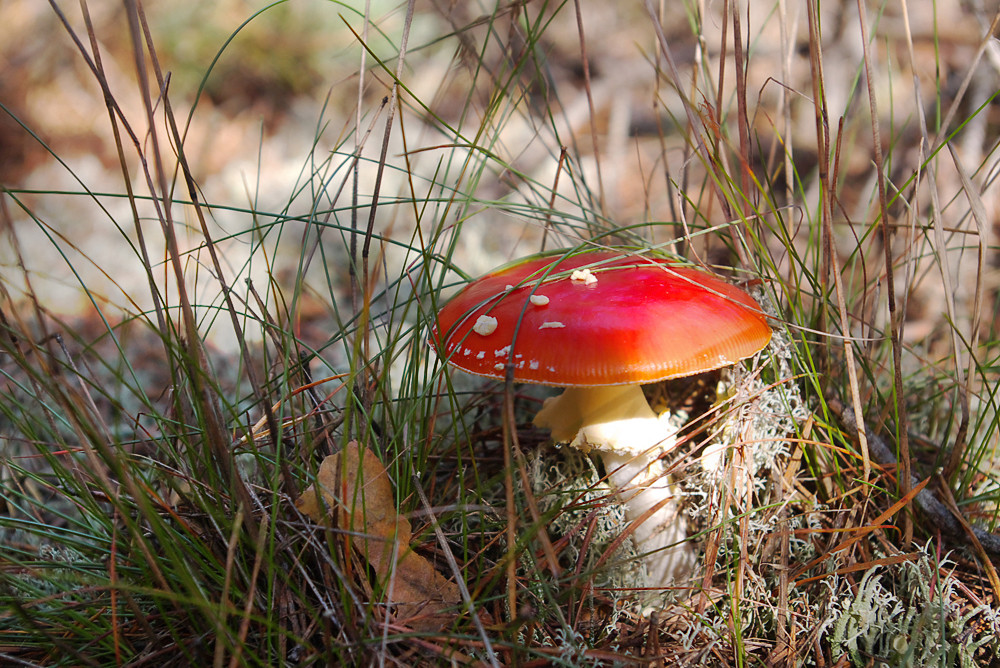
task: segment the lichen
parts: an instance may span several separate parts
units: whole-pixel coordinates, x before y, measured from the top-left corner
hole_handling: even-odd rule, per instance
[[[562,553],[564,563],[574,568],[581,564],[581,573],[590,573],[592,586],[616,602],[631,597],[631,590],[644,584],[646,577],[643,562],[639,559],[632,539],[625,539],[605,560],[602,568],[598,569],[597,564],[614,541],[618,540],[627,521],[624,504],[617,501],[613,490],[604,482],[592,459],[576,449],[542,446],[529,458],[529,474],[540,512],[544,515],[553,515],[546,529],[553,536],[569,536],[570,540]],[[583,538],[591,520],[594,524],[586,553],[581,554],[584,543]],[[619,616],[616,611],[609,622],[613,625]]]
[[[959,583],[952,571],[953,564],[949,560],[935,561],[931,545],[926,545],[915,560],[871,568],[863,576],[855,594],[844,599],[830,631],[830,638],[834,656],[845,654],[855,666],[956,666],[972,668],[1000,658],[1000,629],[997,611],[985,604],[964,611],[956,602],[955,589]]]

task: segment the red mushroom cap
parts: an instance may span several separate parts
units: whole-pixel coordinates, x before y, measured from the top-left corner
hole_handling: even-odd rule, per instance
[[[728,366],[761,350],[769,342],[772,333],[758,304],[745,292],[705,272],[622,251],[583,252],[565,256],[566,251],[523,259],[471,282],[440,310],[432,335],[438,350],[450,363],[469,373],[503,379],[507,361],[513,361],[515,381],[558,386],[592,386],[648,383]]]

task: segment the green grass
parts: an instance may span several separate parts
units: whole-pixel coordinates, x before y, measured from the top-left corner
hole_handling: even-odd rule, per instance
[[[86,92],[85,131],[60,129],[0,87],[0,104],[33,162],[0,183],[4,244],[0,282],[0,659],[13,665],[439,665],[986,665],[999,659],[997,554],[946,524],[913,495],[907,471],[972,525],[994,531],[1000,514],[997,456],[997,247],[991,227],[997,138],[982,42],[939,29],[943,10],[923,2],[915,31],[895,6],[870,7],[863,26],[850,8],[754,2],[737,15],[701,17],[695,5],[670,9],[658,36],[644,7],[605,8],[548,2],[432,11],[380,5],[369,15],[349,4],[276,3],[250,16],[193,9],[145,15],[130,3],[87,24],[81,14],[50,15],[38,72],[19,72],[27,86],[54,68]],[[696,577],[669,593],[651,618],[636,613],[635,556],[597,460],[551,448],[529,421],[546,391],[479,380],[448,370],[426,342],[438,306],[466,280],[513,256],[591,243],[636,245],[709,267],[750,288],[774,317],[775,341],[762,356],[723,375],[648,389],[682,426],[683,444],[672,457],[701,563]],[[441,629],[415,629],[386,614],[383,589],[341,528],[321,526],[294,509],[322,459],[355,439],[379,455],[393,482],[396,507],[414,526],[413,548],[467,591]],[[712,469],[700,455],[719,446],[722,464]],[[877,460],[883,440],[900,464]],[[962,29],[989,24],[964,11]],[[719,380],[729,401],[711,409]],[[916,62],[920,105],[909,87]]]

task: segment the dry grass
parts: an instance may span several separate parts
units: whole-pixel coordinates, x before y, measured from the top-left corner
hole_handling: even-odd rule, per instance
[[[0,218],[6,243],[0,253],[0,537],[0,658],[25,665],[196,664],[788,665],[991,665],[1000,654],[997,445],[998,213],[997,19],[972,2],[947,8],[928,1],[882,4],[748,1],[715,3],[422,4],[371,8],[295,1],[252,13],[236,4],[170,7],[9,4],[0,97]],[[454,286],[510,257],[583,242],[636,244],[708,266],[753,290],[774,316],[776,340],[759,359],[722,377],[726,401],[715,406],[719,376],[648,388],[654,403],[673,412],[685,438],[672,463],[702,565],[695,578],[666,593],[655,615],[636,614],[633,557],[618,508],[591,459],[557,452],[554,466],[541,461],[546,436],[529,425],[539,390],[481,383],[446,371],[425,344],[427,324]],[[297,513],[292,501],[315,477],[320,460],[353,438],[382,456],[420,553],[467,589],[441,631],[395,616],[343,530],[322,529]]]

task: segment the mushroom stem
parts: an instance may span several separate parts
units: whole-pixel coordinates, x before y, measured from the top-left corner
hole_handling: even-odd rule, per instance
[[[617,491],[625,506],[626,519],[636,524],[632,536],[638,553],[644,555],[648,587],[660,587],[669,585],[687,576],[694,565],[694,555],[689,545],[682,542],[686,536],[686,522],[678,506],[675,493],[659,456],[676,446],[673,428],[651,410],[639,385],[567,388],[561,395],[547,400],[533,421],[536,426],[550,429],[554,440],[565,442],[586,452],[597,450],[602,458],[610,485]]]
[[[609,452],[600,452],[611,485],[619,491],[625,505],[625,517],[636,525],[632,535],[637,552],[642,556],[647,572],[647,585],[651,587],[663,587],[674,584],[690,575],[693,569],[695,556],[691,546],[683,541],[687,538],[687,520],[681,512],[674,486],[669,482],[665,468],[658,458],[647,455],[624,456]]]

